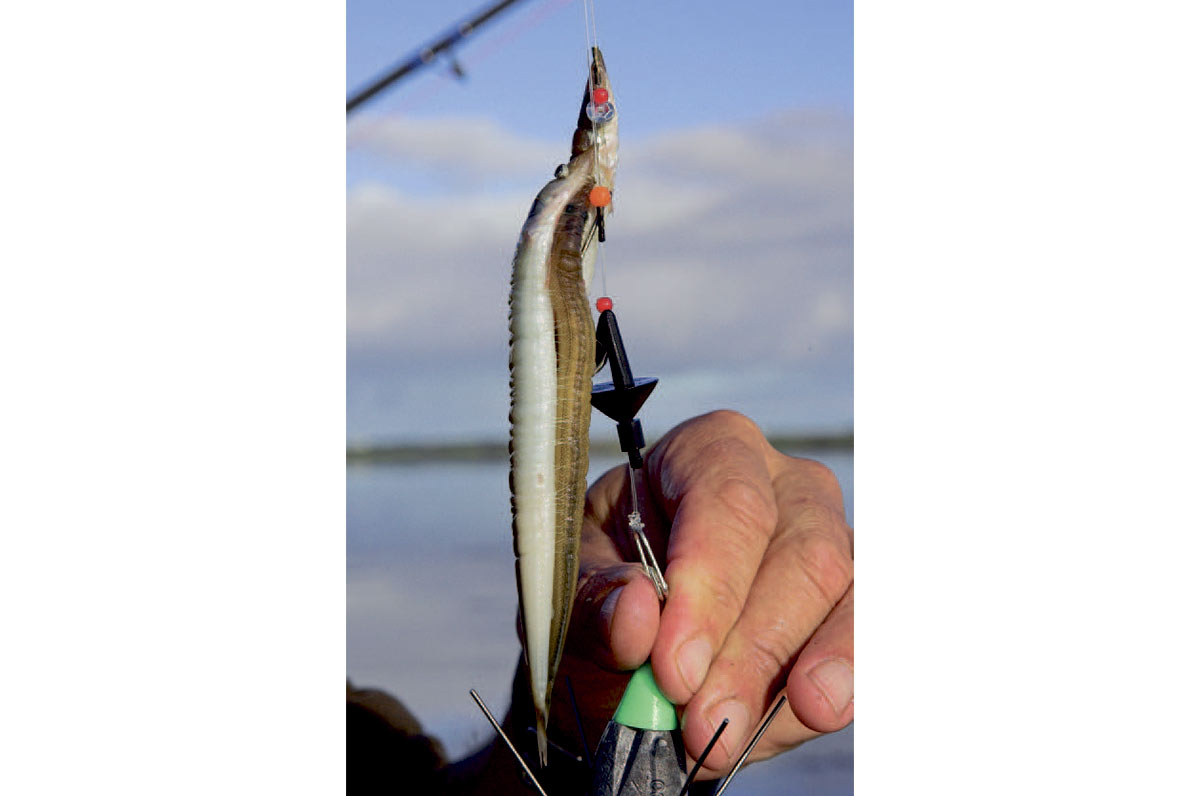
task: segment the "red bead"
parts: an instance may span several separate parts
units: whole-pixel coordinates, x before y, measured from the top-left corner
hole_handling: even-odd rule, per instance
[[[611,201],[611,192],[606,186],[598,185],[591,189],[589,193],[589,201],[592,206],[597,207],[606,207]]]
[[[610,297],[602,297],[596,300],[596,304],[597,310],[602,312],[607,310],[611,310],[613,305]]]
[[[608,101],[609,97],[609,93],[606,88],[598,87],[593,90],[592,95],[593,103],[600,104]]]

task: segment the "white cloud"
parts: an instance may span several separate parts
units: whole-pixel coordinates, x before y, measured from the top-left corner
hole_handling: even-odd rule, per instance
[[[849,385],[852,311],[852,159],[849,117],[793,112],[738,126],[711,126],[670,132],[645,141],[623,141],[608,242],[603,251],[609,293],[614,297],[633,360],[661,370],[741,368],[813,368]],[[358,383],[364,391],[383,358],[391,369],[438,361],[452,367],[503,359],[507,338],[507,294],[512,252],[529,204],[562,150],[517,137],[479,119],[444,119],[431,122],[387,121],[368,137],[370,147],[447,171],[434,192],[376,182],[352,185],[348,194],[348,330],[352,396]],[[496,185],[465,187],[453,176],[464,168],[491,170]],[[505,189],[520,171],[529,185],[518,192]]]
[[[554,164],[569,154],[570,142],[563,144],[522,138],[500,127],[495,120],[487,117],[449,117],[426,119],[396,116],[369,116],[353,120],[347,128],[347,141],[350,149],[420,166],[449,178],[466,177],[482,180],[492,176],[522,174],[531,171],[552,171]]]
[[[473,342],[490,332],[488,319],[504,318],[508,270],[507,263],[529,200],[523,197],[462,197],[420,200],[379,184],[367,184],[351,190],[348,196],[348,331],[352,349],[356,343],[397,347],[406,351],[433,353]]]

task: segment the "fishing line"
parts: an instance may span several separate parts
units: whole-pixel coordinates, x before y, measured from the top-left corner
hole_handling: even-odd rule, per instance
[[[598,35],[594,0],[583,0],[585,34],[585,57],[588,79],[588,96],[590,104],[593,108],[596,104],[593,98],[595,90],[594,75],[592,68],[592,52],[598,48]],[[608,295],[607,282],[607,268],[606,247],[600,245],[599,258],[599,268],[602,295]],[[588,117],[591,124],[592,141],[595,146],[598,134],[594,113],[588,112]],[[598,165],[594,154],[593,159],[593,184],[600,184]],[[601,223],[600,216],[603,210],[597,207],[597,226]]]
[[[596,15],[595,11],[594,0],[583,0],[583,4],[585,28],[585,42],[589,48],[589,56],[591,46],[598,46],[598,35],[596,31]],[[590,65],[590,56],[588,64]]]
[[[594,0],[583,0],[588,87],[588,97],[585,111],[591,124],[593,155],[593,186],[601,186],[598,159],[598,140],[597,117],[604,113],[609,114],[604,120],[610,119],[615,112],[609,104],[611,98],[604,91],[604,96],[597,96],[593,66],[594,53],[599,51],[598,38]],[[632,538],[645,574],[650,579],[660,601],[665,599],[668,587],[645,533],[645,525],[640,513],[639,500],[634,467],[630,463],[627,467],[630,487],[631,512],[627,515],[628,531]],[[603,295],[608,296],[606,247],[601,245],[598,234],[596,243],[600,248],[598,257],[602,291]],[[596,227],[603,223],[604,207],[596,206]]]

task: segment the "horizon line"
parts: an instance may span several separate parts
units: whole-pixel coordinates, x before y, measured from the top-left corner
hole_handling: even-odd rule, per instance
[[[398,464],[440,462],[479,462],[508,460],[508,440],[491,438],[458,441],[347,444],[347,464]],[[768,434],[767,439],[776,449],[831,450],[847,450],[852,452],[854,447],[853,429],[839,432]],[[621,456],[622,452],[616,440],[590,440],[590,452],[595,455]],[[659,440],[647,441],[647,449]]]

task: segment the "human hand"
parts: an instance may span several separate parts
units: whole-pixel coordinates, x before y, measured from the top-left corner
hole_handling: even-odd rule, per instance
[[[658,686],[683,710],[682,731],[687,754],[694,761],[725,716],[731,723],[707,759],[699,778],[712,779],[728,771],[776,694],[786,685],[788,701],[749,759],[768,758],[819,735],[846,727],[853,717],[853,531],[846,523],[840,487],[831,472],[818,462],[790,457],[772,448],[749,418],[725,410],[690,420],[673,429],[648,453],[646,466],[639,474],[638,490],[646,533],[664,570],[671,591],[661,611],[654,589],[643,573],[627,530],[627,515],[632,509],[627,469],[623,465],[606,473],[589,489],[582,536],[580,579],[563,667],[579,694],[585,727],[594,743],[619,701],[628,672],[650,658]],[[552,721],[560,738],[576,735],[565,688],[557,693]]]

